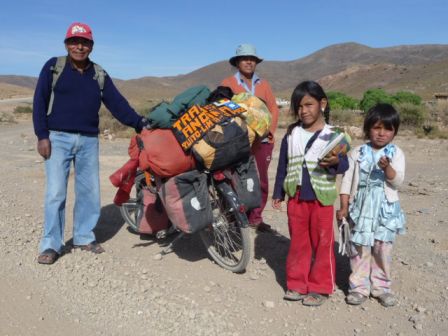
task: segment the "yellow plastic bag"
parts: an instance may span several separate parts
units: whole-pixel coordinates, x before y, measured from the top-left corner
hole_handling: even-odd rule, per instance
[[[232,100],[238,104],[242,107],[246,109],[246,112],[242,113],[241,116],[249,127],[256,132],[257,135],[262,138],[268,135],[272,119],[271,114],[264,102],[261,99],[246,92],[244,92],[233,96]]]

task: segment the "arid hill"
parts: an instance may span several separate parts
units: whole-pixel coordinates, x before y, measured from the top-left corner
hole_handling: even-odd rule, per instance
[[[17,98],[28,97],[33,95],[33,88],[24,87],[24,86],[15,85],[4,83],[0,81],[0,99],[6,99]]]
[[[448,45],[425,45],[399,46],[384,48],[373,48],[355,43],[343,43],[324,48],[308,56],[292,61],[266,61],[260,64],[257,70],[261,75],[270,81],[276,94],[287,98],[296,84],[303,80],[310,79],[320,81],[326,89],[342,91],[357,98],[368,88],[380,87],[390,91],[403,90],[409,90],[421,95],[426,99],[432,98],[433,93],[448,90],[448,76],[446,75],[448,62]],[[171,97],[184,89],[194,85],[205,84],[211,88],[216,87],[224,77],[231,75],[234,71],[227,61],[220,61],[206,66],[184,75],[165,77],[145,77],[129,80],[116,80],[117,85],[128,99],[135,103],[141,103],[156,98]],[[34,87],[37,78],[16,76],[0,76],[0,82],[28,87]]]

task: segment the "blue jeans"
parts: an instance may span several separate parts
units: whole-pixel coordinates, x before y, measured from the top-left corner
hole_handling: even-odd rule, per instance
[[[40,253],[47,249],[52,249],[60,253],[64,244],[65,212],[68,180],[72,160],[74,165],[75,179],[75,203],[73,211],[73,245],[86,245],[96,240],[93,231],[99,218],[100,210],[99,165],[99,144],[97,136],[85,135],[56,131],[50,131],[51,155],[45,162],[47,180],[45,202],[45,218],[43,235],[40,245]]]

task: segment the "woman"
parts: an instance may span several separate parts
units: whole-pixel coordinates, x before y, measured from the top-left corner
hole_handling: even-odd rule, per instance
[[[262,213],[267,201],[268,193],[268,170],[274,145],[274,136],[277,125],[279,112],[270,84],[265,79],[261,79],[255,72],[256,66],[263,60],[257,56],[256,50],[254,46],[249,44],[240,44],[236,50],[236,55],[230,58],[229,63],[238,70],[234,75],[227,78],[222,81],[221,85],[230,87],[235,94],[243,92],[248,92],[256,96],[264,101],[272,115],[272,121],[268,137],[253,145],[253,152],[257,165],[261,184],[262,196],[262,203],[260,208],[254,209],[249,213],[249,222],[251,227],[263,232],[268,232],[272,231],[270,225],[263,222]]]

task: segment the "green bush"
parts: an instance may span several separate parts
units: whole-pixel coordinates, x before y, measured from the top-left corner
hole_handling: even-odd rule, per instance
[[[409,103],[402,103],[400,104],[396,104],[395,107],[400,115],[401,124],[404,126],[419,128],[423,126],[426,118],[426,111],[423,106],[419,106]]]
[[[33,110],[31,106],[27,105],[26,106],[22,105],[21,105],[14,107],[14,113],[27,114],[32,114]]]
[[[361,109],[365,112],[367,112],[370,108],[379,103],[386,103],[393,104],[394,102],[394,98],[382,89],[368,89],[364,94],[362,99],[359,104]]]
[[[326,93],[332,110],[354,110],[359,108],[359,101],[341,92],[333,91]]]
[[[421,105],[422,101],[421,97],[413,93],[405,91],[399,91],[392,97],[395,103],[397,104],[408,103],[415,105]]]

